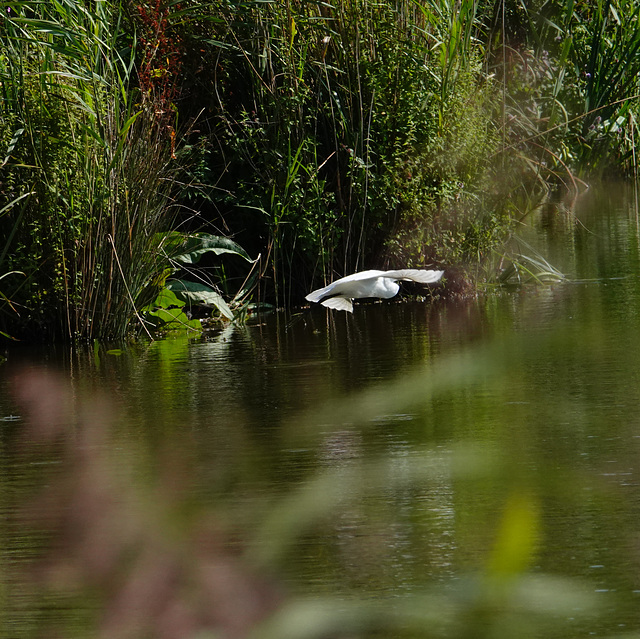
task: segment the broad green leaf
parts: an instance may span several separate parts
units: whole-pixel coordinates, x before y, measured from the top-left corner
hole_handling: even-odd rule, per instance
[[[218,255],[227,253],[237,255],[249,262],[254,262],[243,248],[229,238],[202,233],[187,235],[177,232],[172,232],[165,235],[162,241],[162,247],[169,257],[184,264],[194,264],[206,253],[211,253]]]
[[[173,306],[181,308],[185,305],[185,301],[178,298],[174,292],[169,288],[163,288],[160,292],[151,306],[167,309]]]
[[[166,309],[165,308],[161,308],[149,312],[148,315],[152,318],[156,318],[161,321],[159,322],[166,323],[172,322],[180,318],[183,314],[185,319],[189,320],[188,319],[181,309],[177,308]]]
[[[205,284],[183,280],[172,280],[167,283],[167,288],[174,292],[177,297],[191,304],[202,304],[215,306],[227,319],[234,320],[234,315],[228,305],[219,293]]]

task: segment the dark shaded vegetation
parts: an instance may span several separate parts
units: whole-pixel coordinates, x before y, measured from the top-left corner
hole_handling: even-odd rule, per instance
[[[295,306],[309,289],[339,275],[363,268],[442,266],[450,267],[448,292],[464,294],[506,272],[522,258],[510,253],[509,240],[530,211],[560,191],[570,204],[593,176],[636,174],[635,144],[640,42],[637,0],[585,2],[437,2],[345,0],[326,2],[90,2],[63,0],[57,3],[1,2],[4,49],[0,56],[0,239],[0,329],[4,336],[38,339],[120,338],[135,330],[158,328],[156,317],[168,311],[171,323],[194,328],[179,306],[161,295],[172,278],[202,285],[203,299],[190,301],[225,317],[247,315],[250,301]],[[187,246],[195,232],[236,242],[234,252],[208,254],[197,268],[187,271],[172,258],[185,252],[174,244],[177,230]]]

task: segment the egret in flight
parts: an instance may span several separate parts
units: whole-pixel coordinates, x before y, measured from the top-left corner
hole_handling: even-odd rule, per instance
[[[306,300],[320,303],[325,307],[353,312],[352,300],[362,298],[375,298],[388,299],[394,297],[399,291],[399,281],[412,281],[424,284],[436,283],[442,276],[445,271],[439,270],[413,269],[389,270],[388,271],[370,270],[356,273],[339,279],[325,287],[314,291],[306,296]]]

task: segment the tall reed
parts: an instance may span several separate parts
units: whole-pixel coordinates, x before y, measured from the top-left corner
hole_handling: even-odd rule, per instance
[[[503,42],[510,51],[508,68],[504,70],[509,86],[507,94],[510,129],[514,125],[527,131],[515,131],[512,141],[519,140],[520,146],[553,181],[563,181],[572,170],[584,176],[612,172],[621,173],[634,171],[635,121],[633,114],[637,107],[640,90],[637,79],[640,68],[640,36],[637,25],[640,15],[640,3],[636,0],[601,0],[588,4],[568,0],[558,3],[544,3],[539,7],[524,5],[528,27],[528,39],[518,43]]]
[[[5,135],[24,129],[4,168],[13,197],[29,192],[22,215],[8,214],[1,221],[13,234],[12,255],[7,267],[20,267],[29,283],[18,292],[23,323],[29,326],[32,336],[76,338],[123,338],[159,271],[157,232],[167,228],[171,220],[170,183],[171,151],[169,121],[159,109],[157,97],[140,82],[135,65],[137,51],[141,45],[123,22],[118,3],[106,1],[90,4],[76,0],[62,0],[54,3],[12,3],[7,20],[7,53],[1,81],[3,92],[12,98],[5,104]]]

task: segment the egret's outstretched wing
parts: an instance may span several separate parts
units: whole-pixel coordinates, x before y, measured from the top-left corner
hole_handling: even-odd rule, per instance
[[[353,312],[352,300],[347,298],[339,297],[334,297],[323,300],[321,303],[323,306],[337,310],[343,310],[349,312]]]
[[[386,271],[381,274],[381,276],[398,280],[408,280],[424,284],[428,284],[436,282],[441,278],[445,271],[439,270],[413,269],[401,269],[399,270]]]

